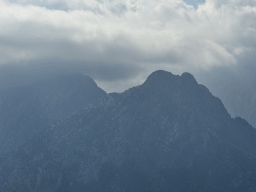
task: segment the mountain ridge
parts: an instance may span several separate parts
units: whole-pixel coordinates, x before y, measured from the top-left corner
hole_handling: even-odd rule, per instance
[[[76,111],[81,111],[89,104],[106,95],[106,92],[99,88],[92,78],[79,74],[68,74],[70,75],[61,76],[45,81],[37,82],[33,84],[16,88],[5,89],[0,91],[0,123],[1,125],[0,130],[5,136],[3,137],[1,146],[7,143],[14,143],[20,139],[22,143],[26,139],[22,135],[26,136],[34,134],[39,131],[41,132],[44,128],[52,123],[56,122],[68,115]],[[8,148],[6,145],[5,147],[0,147],[2,151]]]
[[[255,181],[256,177],[256,130],[244,120],[240,118],[233,119],[228,113],[221,101],[210,93],[206,87],[199,85],[191,74],[185,73],[180,76],[164,71],[156,71],[150,75],[142,85],[130,89],[122,93],[114,93],[108,94],[93,104],[86,107],[83,111],[73,114],[46,128],[44,133],[38,137],[36,141],[32,139],[20,146],[18,151],[10,154],[12,160],[9,164],[5,163],[0,164],[2,169],[6,175],[12,175],[12,180],[5,180],[7,186],[18,186],[26,191],[30,187],[35,190],[50,190],[58,192],[78,192],[82,191],[95,192],[125,191],[129,192],[154,191],[166,192],[171,190],[179,192],[188,191],[230,192],[253,191],[256,187]],[[28,181],[26,185],[18,183],[22,177]],[[18,173],[14,172],[13,166],[17,169]]]

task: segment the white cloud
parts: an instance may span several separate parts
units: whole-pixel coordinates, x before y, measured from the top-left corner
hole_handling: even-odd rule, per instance
[[[217,66],[224,66],[240,65],[239,57],[256,48],[256,1],[242,0],[207,0],[196,9],[180,0],[97,0],[76,0],[72,1],[48,0],[35,1],[29,0],[0,0],[0,64],[19,63],[41,60],[63,60],[73,62],[83,62],[87,65],[94,63],[104,66],[118,65],[122,67],[132,64],[144,68],[145,74],[157,68],[188,70],[192,68],[209,70]]]

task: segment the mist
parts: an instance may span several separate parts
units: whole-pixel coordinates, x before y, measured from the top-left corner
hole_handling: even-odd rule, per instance
[[[231,192],[252,191],[256,190],[256,75],[256,0],[72,0],[0,0],[0,191],[11,192],[37,191],[72,192],[86,191],[91,192],[129,192],[202,191],[213,192],[220,191]]]

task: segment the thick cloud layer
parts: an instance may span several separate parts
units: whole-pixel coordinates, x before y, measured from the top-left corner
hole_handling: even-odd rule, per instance
[[[14,66],[21,65],[29,73],[41,69],[42,65],[51,70],[82,71],[92,76],[102,86],[109,91],[121,91],[131,86],[142,82],[149,73],[157,69],[163,69],[179,73],[186,71],[196,72],[205,70],[209,71],[218,67],[241,68],[254,65],[256,42],[256,4],[254,0],[208,0],[203,4],[198,3],[197,9],[195,0],[189,0],[185,2],[181,0],[78,0],[71,1],[49,0],[34,1],[30,0],[0,0],[0,66]]]

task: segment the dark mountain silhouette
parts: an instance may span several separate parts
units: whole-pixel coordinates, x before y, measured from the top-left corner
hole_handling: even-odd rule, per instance
[[[44,133],[38,135],[19,146],[18,150],[1,156],[1,182],[2,190],[9,191],[24,191],[89,192],[111,192],[115,191],[134,192],[152,191],[167,192],[201,191],[214,192],[247,192],[256,190],[256,130],[242,118],[231,118],[220,100],[212,95],[206,87],[198,84],[194,77],[190,73],[185,73],[180,76],[164,71],[156,71],[150,75],[142,85],[130,89],[122,93],[110,93],[93,105],[88,106],[85,110],[71,115],[57,123],[45,129]]]
[[[88,105],[106,95],[105,91],[99,88],[94,81],[90,77],[79,74],[69,74],[71,75],[60,76],[50,80],[40,82],[27,86],[2,90],[0,92],[0,128],[1,132],[0,151],[4,151],[9,150],[10,147],[16,147],[26,140],[38,133],[51,124],[58,121],[74,112],[83,110]]]

